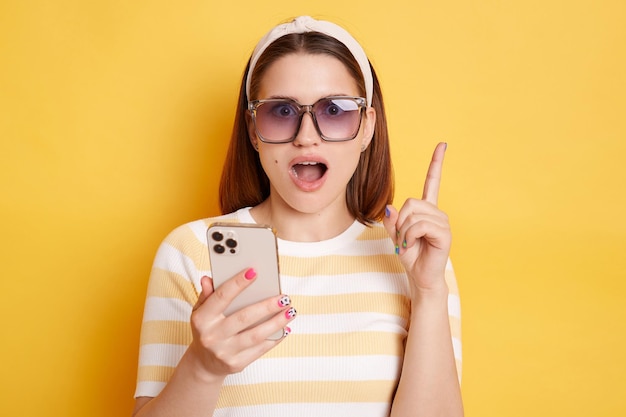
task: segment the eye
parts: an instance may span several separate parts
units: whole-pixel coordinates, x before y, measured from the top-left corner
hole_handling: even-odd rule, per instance
[[[354,101],[347,99],[330,99],[322,104],[322,112],[324,116],[331,117],[338,117],[342,115],[346,112],[349,112],[358,110],[358,105]]]
[[[269,112],[273,117],[280,118],[288,118],[292,117],[297,116],[298,112],[295,106],[288,102],[277,102],[275,103],[268,103],[265,105],[270,106]]]
[[[327,107],[326,112],[329,115],[336,115],[342,112],[342,109],[338,106],[336,104],[332,104]]]

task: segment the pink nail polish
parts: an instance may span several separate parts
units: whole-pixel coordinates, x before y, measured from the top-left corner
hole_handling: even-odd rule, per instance
[[[285,337],[290,334],[292,330],[291,329],[290,327],[286,327],[284,328],[283,337]]]
[[[285,312],[285,317],[287,318],[291,318],[295,317],[296,313],[296,312],[295,308],[292,307]]]
[[[247,280],[251,280],[255,278],[256,276],[256,271],[252,268],[251,268],[246,271],[244,276]]]
[[[278,301],[279,308],[280,307],[284,307],[290,305],[291,303],[290,297],[286,295],[283,295]]]

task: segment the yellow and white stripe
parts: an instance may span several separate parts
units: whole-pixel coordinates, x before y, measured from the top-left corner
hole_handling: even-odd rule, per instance
[[[282,291],[290,296],[299,316],[290,325],[293,333],[282,343],[239,373],[228,376],[221,391],[215,416],[273,416],[286,413],[299,416],[340,415],[383,416],[388,414],[400,373],[410,312],[409,290],[405,273],[395,253],[395,249],[381,224],[367,227],[355,222],[345,233],[328,241],[300,243],[278,240]],[[142,330],[138,378],[136,396],[156,396],[164,387],[191,340],[189,316],[198,297],[200,277],[211,274],[205,235],[208,224],[217,218],[187,224],[177,229],[166,238],[157,253],[149,284]],[[448,303],[452,338],[459,375],[461,370],[461,344],[460,307],[457,284],[450,262],[445,273],[450,293]],[[222,216],[220,220],[254,222],[246,208],[230,216]]]

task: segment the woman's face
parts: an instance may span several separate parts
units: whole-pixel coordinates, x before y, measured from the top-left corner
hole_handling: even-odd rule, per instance
[[[293,142],[282,144],[265,143],[259,140],[255,133],[253,124],[249,123],[249,133],[254,146],[258,146],[261,163],[271,183],[270,197],[275,203],[282,202],[296,211],[306,213],[319,213],[329,210],[347,210],[345,195],[346,187],[356,168],[363,147],[368,145],[373,133],[375,121],[375,112],[373,108],[368,108],[364,113],[359,132],[353,140],[342,142],[325,142],[319,135],[309,114],[304,114],[299,132]],[[314,54],[292,54],[282,57],[270,65],[260,81],[258,99],[283,98],[292,99],[303,105],[312,104],[325,97],[332,96],[360,96],[356,82],[342,63],[337,59],[328,55]]]

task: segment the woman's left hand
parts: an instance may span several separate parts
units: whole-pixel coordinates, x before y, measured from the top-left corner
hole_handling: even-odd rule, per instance
[[[449,255],[451,243],[451,233],[447,215],[437,207],[443,161],[447,144],[439,143],[435,149],[428,171],[424,186],[422,199],[409,198],[398,212],[392,205],[387,206],[385,217],[383,223],[391,238],[396,245],[396,251],[400,258],[401,263],[405,267],[414,291],[421,292],[445,288],[444,274]]]

